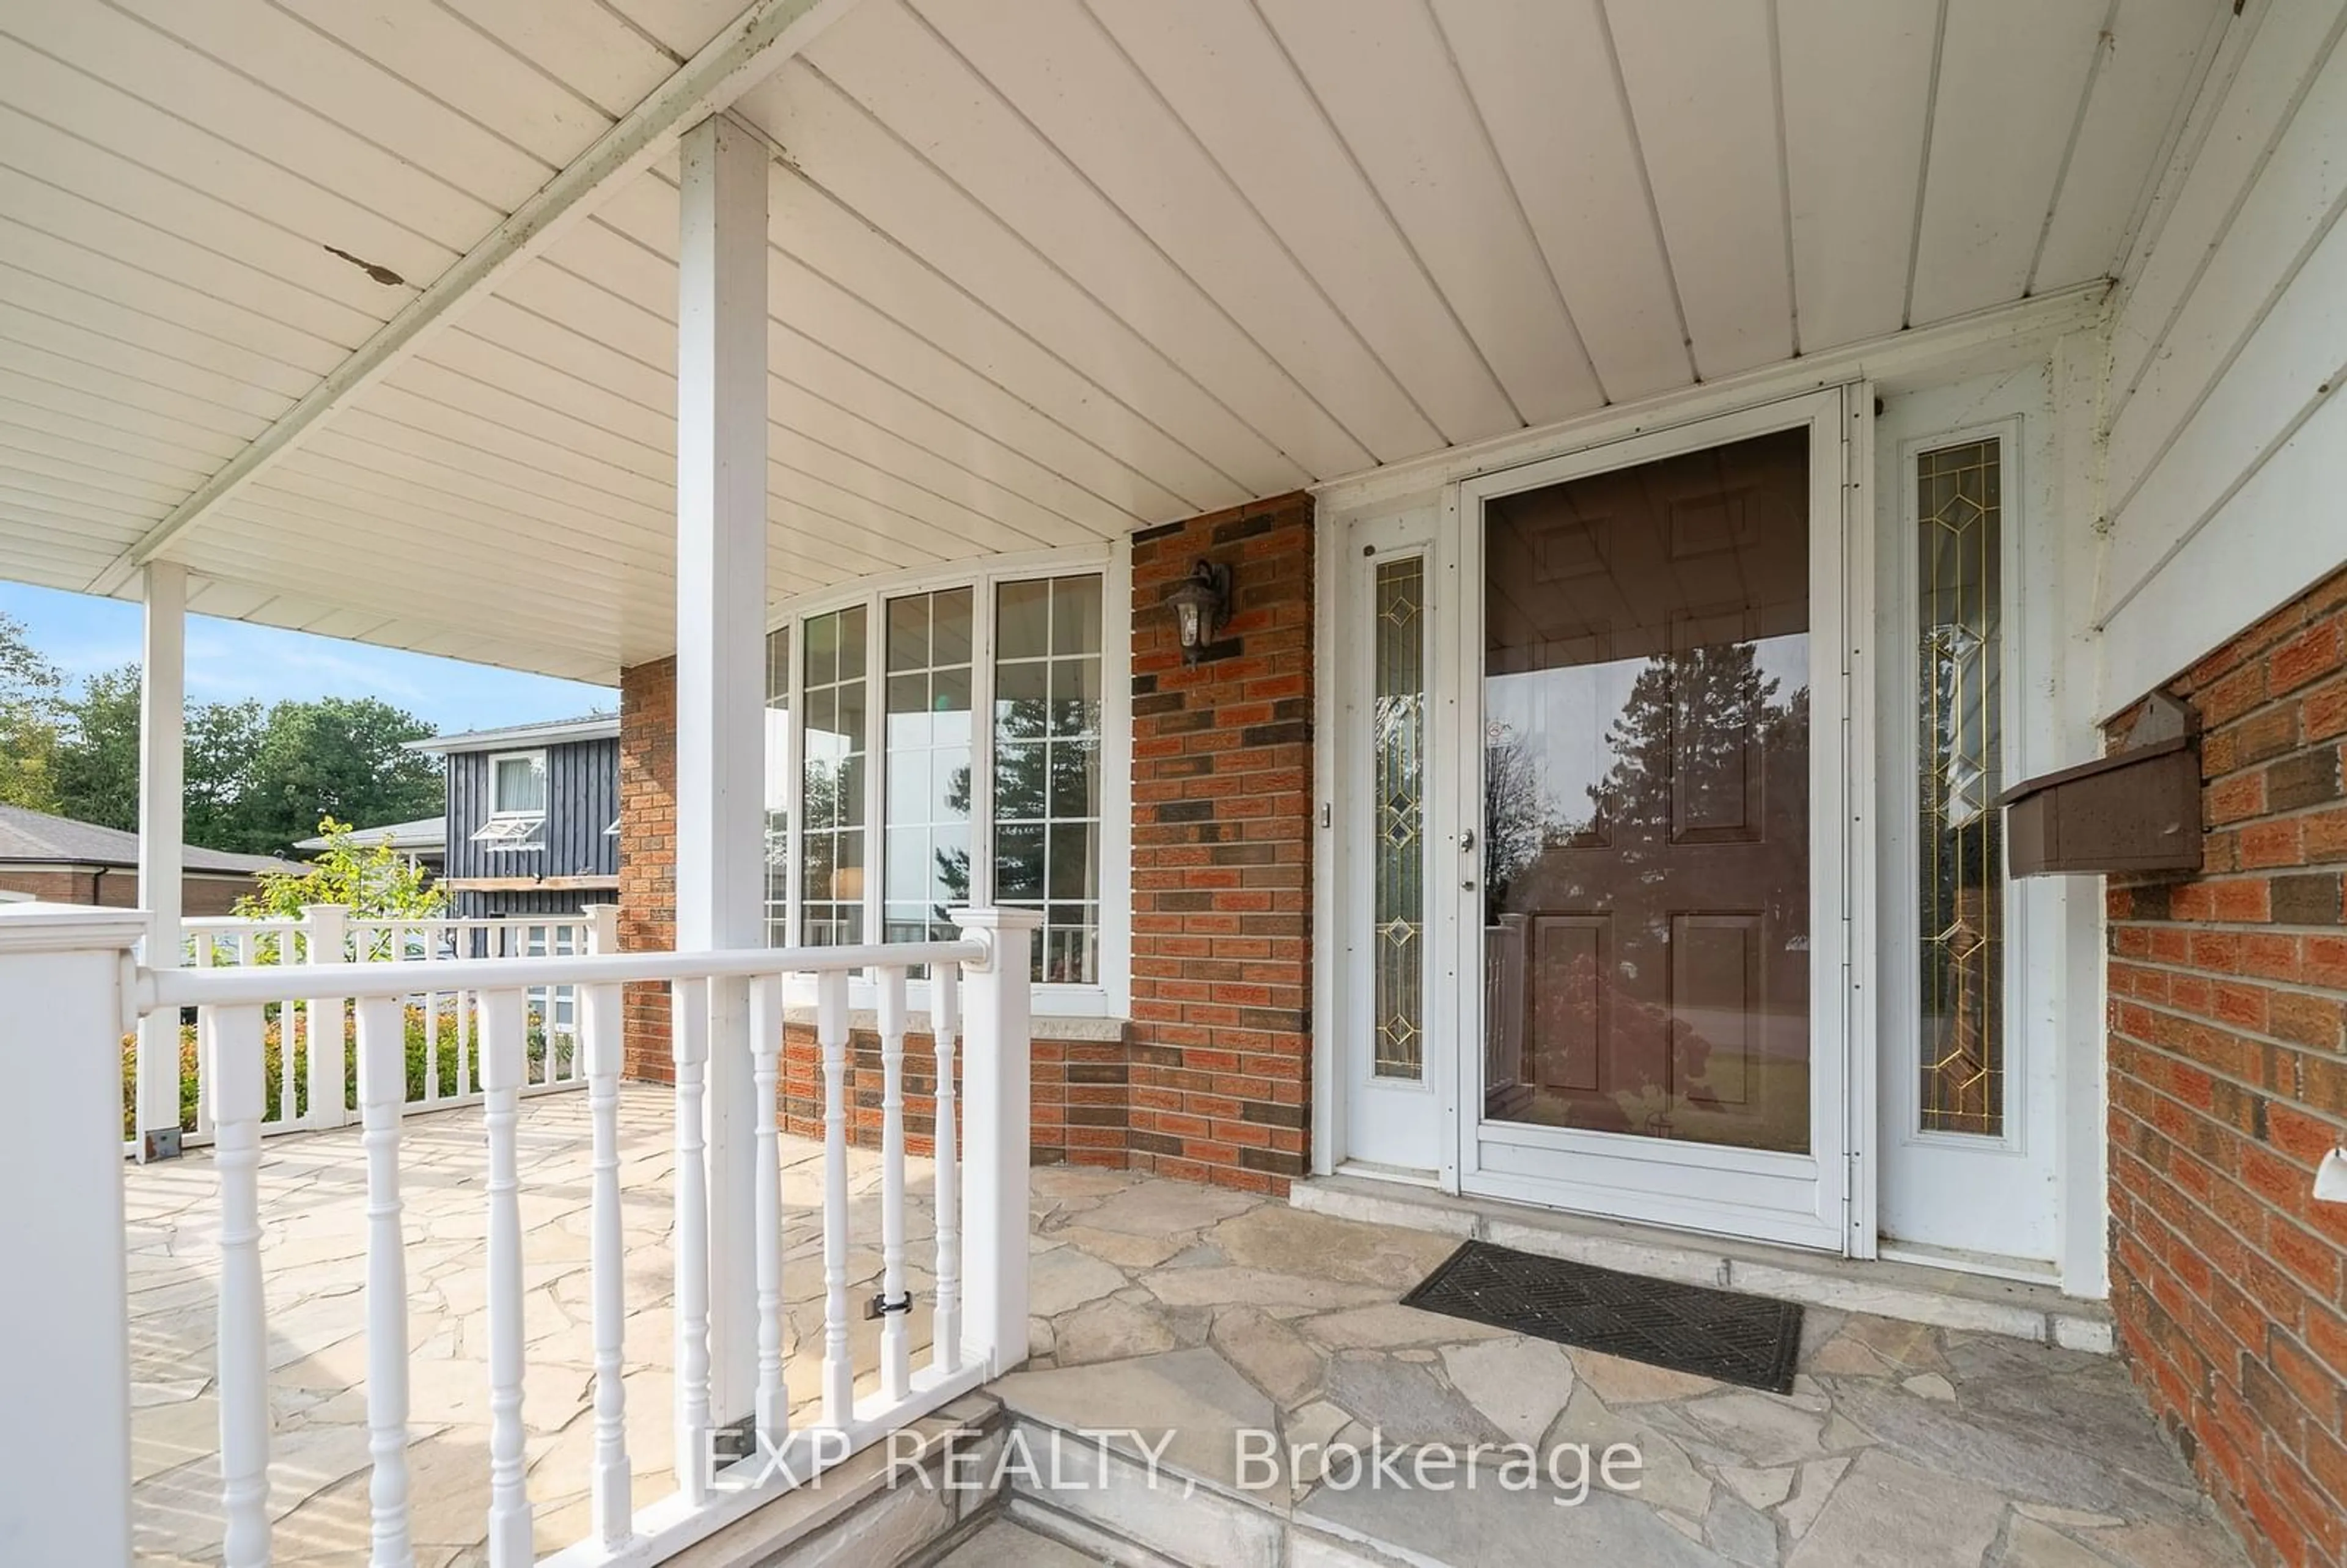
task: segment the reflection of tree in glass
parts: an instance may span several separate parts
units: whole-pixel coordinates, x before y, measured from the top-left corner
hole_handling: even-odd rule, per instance
[[[1615,958],[1626,974],[1668,950],[1668,900],[1624,898],[1633,886],[1659,887],[1669,877],[1704,875],[1701,856],[1723,853],[1781,856],[1787,864],[1772,871],[1739,873],[1739,884],[1767,889],[1766,927],[1794,932],[1806,929],[1807,836],[1791,825],[1807,819],[1808,687],[1783,695],[1781,682],[1759,670],[1753,642],[1698,647],[1647,660],[1606,736],[1610,769],[1588,792],[1589,814],[1579,824],[1546,824],[1537,902],[1547,908],[1638,909],[1646,917],[1644,929],[1619,928],[1624,942]],[[1584,959],[1563,981],[1573,1007],[1613,1009],[1615,1027],[1625,1038],[1649,1030],[1670,1049],[1635,1055],[1644,1084],[1615,1086],[1632,1100],[1667,1101],[1662,1072],[1674,1061],[1690,1081],[1686,1098],[1701,1103],[1711,1043],[1665,1009],[1634,999]],[[1747,792],[1757,782],[1771,825],[1750,839],[1716,845],[1682,832],[1688,822],[1745,820]],[[1544,852],[1603,844],[1595,857]]]
[[[1545,818],[1538,760],[1523,736],[1510,727],[1494,725],[1485,753],[1484,869],[1488,925],[1504,907],[1510,886],[1536,858],[1546,836],[1560,826]]]
[[[1048,704],[1037,701],[996,703],[993,814],[996,821],[995,896],[998,900],[1024,903],[1042,900],[1045,888],[1043,824],[1049,817],[1076,818],[1091,816],[1096,743],[1069,738],[1064,732],[1077,721],[1072,714],[1062,718],[1061,736],[1046,745],[1052,730]],[[967,903],[970,888],[970,853],[965,846],[936,850],[938,877],[952,903]],[[953,771],[945,799],[950,810],[966,815],[972,810],[971,770],[967,765]],[[935,917],[942,921],[946,906],[940,905]]]

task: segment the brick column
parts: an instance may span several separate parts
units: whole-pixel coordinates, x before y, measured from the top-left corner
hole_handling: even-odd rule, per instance
[[[1307,1170],[1310,1071],[1313,625],[1313,501],[1300,493],[1142,532],[1133,544],[1133,959],[1128,1146],[1133,1165],[1163,1174],[1280,1194]],[[1231,567],[1234,615],[1199,662],[1184,663],[1166,598],[1202,557]]]
[[[2347,1541],[2347,1206],[2312,1199],[2313,1171],[2324,1152],[2347,1138],[2347,933],[2341,930],[2347,808],[2341,764],[2347,740],[2347,573],[2258,624],[2170,686],[2201,713],[2205,866],[2179,881],[2112,881],[2109,897],[2109,1125],[2113,1302],[2123,1352],[2157,1413],[2261,1563],[2338,1563]]]
[[[676,785],[675,661],[670,658],[622,671],[619,753],[620,829],[620,932],[622,951],[671,949],[675,937]],[[635,985],[628,987],[624,1009],[624,1071],[630,1078],[671,1081],[670,1004],[664,985]]]

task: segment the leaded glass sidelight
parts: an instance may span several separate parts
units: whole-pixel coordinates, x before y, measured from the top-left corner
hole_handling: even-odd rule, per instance
[[[1999,443],[1992,438],[1922,453],[1917,460],[1921,735],[1919,739],[1921,1005],[1920,1125],[1923,1131],[2000,1136],[2004,1130],[2004,1069],[2002,1020],[2004,932],[2001,815],[1993,805],[2000,775],[2001,542]]]
[[[1424,564],[1420,557],[1378,564],[1375,573],[1373,632],[1372,820],[1374,1071],[1381,1078],[1418,1079],[1423,1074],[1424,815],[1426,719]]]

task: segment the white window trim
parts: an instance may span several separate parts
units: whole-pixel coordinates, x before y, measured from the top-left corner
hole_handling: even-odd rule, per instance
[[[550,782],[547,752],[543,749],[491,753],[487,760],[487,786],[490,811],[470,838],[492,854],[543,852],[548,848],[542,833],[548,816],[548,810],[503,810],[497,804],[497,782],[502,764],[516,761],[534,763],[539,774]]]
[[[784,789],[788,823],[786,941],[794,946],[802,939],[804,745],[797,726],[804,722],[805,661],[800,629],[806,619],[861,604],[866,606],[866,930],[881,932],[885,884],[885,603],[888,599],[968,586],[973,589],[972,652],[972,903],[983,907],[992,897],[992,858],[974,827],[991,821],[995,590],[1002,582],[1096,573],[1102,578],[1102,666],[1099,984],[1038,983],[1032,1007],[1039,1017],[1122,1020],[1130,1016],[1132,935],[1131,544],[1122,538],[1095,545],[1011,554],[866,578],[802,595],[770,609],[767,634],[787,630],[791,638],[789,709],[794,728],[793,765]],[[917,1028],[926,1021],[929,987],[909,981],[907,1001]],[[876,988],[861,976],[850,981],[851,1008],[876,1006]],[[785,989],[792,1005],[812,1004],[812,980]]]

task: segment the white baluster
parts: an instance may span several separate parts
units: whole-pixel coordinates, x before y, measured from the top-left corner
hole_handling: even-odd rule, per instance
[[[209,1137],[213,1130],[212,1103],[214,1097],[209,1083],[203,1061],[208,1052],[202,1045],[200,1026],[197,1072],[196,1111],[194,1133]],[[206,968],[220,967],[220,947],[217,934],[206,932],[194,937],[196,947],[193,967]],[[179,1050],[180,1031],[176,1027],[172,1032],[174,1051]]]
[[[215,1163],[220,1190],[221,1264],[217,1335],[224,1568],[259,1568],[270,1561],[270,1526],[267,1508],[270,1417],[258,1174],[266,1077],[263,1009],[257,1006],[206,1008],[200,1018],[202,1075],[215,1133]]]
[[[345,1001],[338,997],[311,998],[306,1003],[311,1040],[308,1080],[311,1125],[327,1128],[343,1126],[349,1120],[346,1079]],[[305,909],[308,940],[306,958],[313,965],[339,966],[347,960],[347,907],[321,904]]]
[[[522,1234],[518,1204],[517,1128],[525,1053],[523,999],[519,991],[503,989],[483,993],[481,1037],[485,1123],[487,1140],[487,1297],[490,1389],[490,1497],[487,1538],[489,1568],[523,1568],[533,1561],[532,1517],[526,1484],[522,1408],[525,1358]]]
[[[446,1097],[448,1091],[442,1083],[443,1033],[438,1007],[439,997],[427,991],[425,996],[426,1016],[426,1050],[423,1102],[429,1106]],[[403,927],[394,933],[394,961],[405,959],[411,948],[411,929]],[[423,961],[428,964],[438,958],[437,944],[427,938],[423,946]],[[466,1087],[460,1075],[456,1092],[463,1092]]]
[[[961,1366],[959,1288],[960,1250],[958,1105],[954,1050],[959,1025],[958,968],[953,965],[934,966],[931,981],[931,1024],[936,1062],[933,1197],[935,1207],[936,1256],[936,1302],[933,1324],[932,1362],[940,1374],[955,1373]]]
[[[398,1155],[405,1098],[405,1061],[403,1009],[397,998],[364,999],[356,1004],[359,1097],[367,1168],[367,1413],[373,1469],[370,1482],[373,1568],[412,1568],[415,1559],[409,1531],[408,1413],[408,1330]]]
[[[898,966],[879,970],[877,1020],[883,1069],[882,1117],[882,1323],[879,1346],[882,1398],[887,1404],[900,1401],[909,1395],[909,1337],[910,1296],[905,1283],[905,1139],[903,1093],[903,1063],[906,1026],[906,972]]]
[[[783,1228],[777,1132],[779,1067],[783,1039],[783,981],[780,976],[758,976],[752,980],[749,998],[749,1021],[753,1068],[756,1185],[753,1203],[758,1328],[757,1386],[754,1411],[759,1440],[770,1450],[778,1450],[787,1433],[789,1400],[784,1375]]]
[[[471,1085],[478,1071],[474,1061],[477,1039],[471,997],[460,989],[450,994],[452,1008],[450,1022],[455,1040],[456,1092],[461,1095],[472,1092]],[[470,938],[461,927],[451,927],[449,951],[452,958],[468,956]],[[431,950],[439,950],[436,935]]]
[[[618,1085],[622,1064],[622,1003],[620,987],[606,984],[580,987],[580,1022],[592,1135],[590,1258],[594,1361],[594,1447],[591,1475],[592,1513],[598,1535],[606,1545],[617,1545],[631,1535],[632,1505],[630,1464],[627,1447],[622,1373],[625,1258],[619,1168]]]
[[[824,1248],[825,1296],[825,1346],[822,1389],[825,1423],[845,1430],[853,1415],[853,1372],[846,1283],[848,1225],[847,1114],[846,1076],[848,1037],[848,980],[845,970],[823,971],[818,979],[817,1031],[825,1088],[825,1137]]]
[[[296,1070],[301,1050],[299,1004],[289,999],[279,1003],[280,1045],[279,1122],[289,1126],[299,1124],[302,1111],[297,1092],[300,1077]],[[292,925],[280,926],[275,945],[275,963],[282,968],[292,967],[299,963],[298,937]]]
[[[708,1441],[712,1425],[709,1329],[709,1201],[705,1149],[705,1078],[709,1050],[709,983],[698,979],[678,980],[671,985],[671,1042],[675,1083],[674,1258],[676,1274],[673,1309],[677,1340],[675,1379],[675,1469],[682,1495],[695,1507],[706,1499],[709,1481]]]

